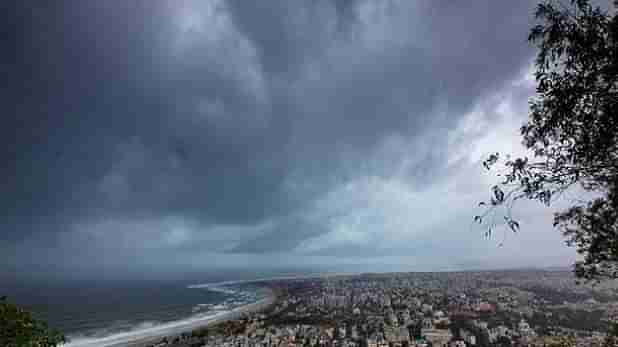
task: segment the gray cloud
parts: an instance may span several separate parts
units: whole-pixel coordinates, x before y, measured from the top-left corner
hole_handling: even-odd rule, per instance
[[[282,253],[303,264],[347,263],[346,258],[417,254],[418,258],[451,249],[461,257],[460,263],[479,261],[469,252],[483,248],[451,231],[467,222],[477,198],[482,197],[488,180],[477,171],[485,146],[512,149],[532,87],[521,82],[533,54],[525,39],[532,19],[533,1],[456,3],[448,1],[419,2],[327,1],[200,1],[174,2],[162,0],[121,3],[86,1],[46,7],[15,6],[10,13],[22,19],[9,43],[9,94],[1,101],[8,115],[1,154],[7,168],[1,205],[8,213],[0,220],[2,245],[16,265],[24,257],[18,250],[51,248],[56,252],[73,252],[74,256],[55,260],[59,269],[91,257],[93,269],[103,264],[111,250],[126,260],[139,256],[138,269],[155,257],[182,259],[177,266],[200,263],[203,257],[236,266],[276,265]],[[33,263],[47,260],[33,256]]]

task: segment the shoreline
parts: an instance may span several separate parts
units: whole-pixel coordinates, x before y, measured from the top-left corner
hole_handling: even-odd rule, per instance
[[[140,331],[136,331],[121,333],[98,339],[94,339],[76,340],[60,346],[64,347],[119,347],[123,346],[138,347],[145,347],[149,345],[156,344],[164,338],[172,339],[184,333],[189,333],[195,330],[238,318],[246,314],[255,313],[266,309],[277,301],[277,293],[272,289],[266,286],[261,288],[267,292],[266,297],[258,301],[235,308],[229,311],[212,316],[196,317],[190,317],[180,321],[166,323]]]

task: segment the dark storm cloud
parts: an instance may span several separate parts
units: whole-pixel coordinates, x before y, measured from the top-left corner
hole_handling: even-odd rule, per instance
[[[285,217],[285,220],[276,221],[272,227],[268,228],[265,232],[253,237],[247,237],[239,243],[233,248],[228,251],[231,253],[263,253],[287,251],[295,248],[299,242],[305,239],[328,232],[323,224],[317,223],[305,220],[301,217],[295,216]]]
[[[1,239],[8,249],[22,242],[53,241],[61,250],[70,239],[82,247],[96,247],[79,233],[93,228],[100,232],[102,221],[121,221],[123,233],[108,231],[111,246],[137,224],[156,231],[143,237],[162,240],[160,246],[174,252],[218,249],[226,254],[285,252],[334,231],[335,222],[363,206],[335,207],[333,191],[364,176],[386,177],[408,159],[405,153],[395,154],[399,143],[415,146],[413,163],[405,166],[405,181],[414,188],[437,184],[448,165],[447,136],[483,96],[503,87],[519,75],[529,62],[532,53],[525,40],[533,8],[532,1],[421,2],[325,1],[158,1],[121,2],[80,1],[41,5],[16,4],[6,11],[12,24],[3,59],[6,93],[3,97],[2,158],[4,165],[1,202],[3,210]],[[184,219],[192,229],[180,243],[165,243],[166,237]],[[158,221],[171,218],[174,226],[154,228]],[[229,234],[223,244],[213,241],[221,230]]]

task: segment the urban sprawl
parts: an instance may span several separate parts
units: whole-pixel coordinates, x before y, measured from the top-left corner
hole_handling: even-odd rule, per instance
[[[260,284],[271,289],[277,297],[276,302],[267,309],[178,336],[165,338],[151,346],[194,347],[299,347],[312,346],[363,347],[405,347],[446,346],[451,347],[484,346],[551,346],[566,340],[581,346],[601,346],[610,322],[618,318],[618,294],[614,283],[603,283],[596,286],[577,284],[570,271],[535,271],[507,271],[440,273],[400,273],[349,275],[268,281]]]

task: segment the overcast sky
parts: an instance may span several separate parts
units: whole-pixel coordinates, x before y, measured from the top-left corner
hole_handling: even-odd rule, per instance
[[[536,51],[525,41],[533,19],[534,1],[414,1],[336,0],[326,1],[165,0],[85,1],[17,2],[2,5],[9,30],[2,33],[1,162],[0,269],[27,274],[51,273],[74,276],[94,273],[111,277],[138,273],[163,276],[179,272],[234,269],[314,268],[353,271],[431,271],[572,264],[575,256],[551,225],[552,211],[523,203],[514,210],[523,230],[515,235],[498,231],[492,239],[483,238],[484,230],[471,224],[478,202],[486,198],[495,179],[479,164],[490,151],[522,153],[518,130],[527,117],[528,99],[535,93],[531,62]]]

